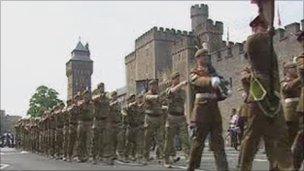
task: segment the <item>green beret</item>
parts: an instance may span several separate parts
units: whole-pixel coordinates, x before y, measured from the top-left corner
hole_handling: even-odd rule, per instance
[[[136,97],[135,94],[131,94],[128,99],[129,100],[134,99]]]
[[[174,79],[180,76],[180,73],[178,72],[173,72],[171,75],[171,79]]]
[[[155,79],[151,79],[153,80],[149,81],[149,85],[153,85],[158,83],[159,82]]]
[[[111,94],[111,97],[116,96],[117,96],[117,91],[113,91]]]
[[[289,62],[283,65],[285,66],[282,66],[286,69],[292,68],[296,68],[297,65],[296,64],[292,62]]]
[[[82,95],[86,95],[90,93],[88,90],[86,90],[82,92]]]
[[[200,56],[207,56],[208,54],[208,50],[206,49],[201,48],[203,49],[198,49],[195,54],[195,58],[199,57]]]
[[[104,88],[104,83],[102,82],[98,84],[97,87],[99,88],[103,87],[101,88]]]

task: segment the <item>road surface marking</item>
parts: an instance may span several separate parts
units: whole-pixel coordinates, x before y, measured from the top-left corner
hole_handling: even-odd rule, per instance
[[[117,160],[115,160],[115,162],[122,165],[126,165],[137,166],[142,166],[142,164],[132,163],[131,162],[129,163],[124,162]]]
[[[187,169],[187,167],[183,166],[172,165],[173,167],[174,168]],[[197,171],[204,171],[206,170],[198,169],[194,169]]]
[[[2,170],[10,165],[6,164],[0,164],[1,168],[0,166],[0,170]]]
[[[269,161],[266,159],[254,159],[254,161],[265,162]]]

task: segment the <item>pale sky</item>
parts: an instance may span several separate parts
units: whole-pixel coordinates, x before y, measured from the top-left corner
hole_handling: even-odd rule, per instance
[[[249,23],[257,14],[257,7],[248,1],[217,1],[213,2],[207,1],[162,1],[125,1],[121,2],[115,1],[69,1],[63,2],[53,1],[30,1],[26,2],[18,1],[13,2],[1,1],[1,106],[8,114],[25,116],[28,108],[30,98],[38,86],[45,85],[58,91],[61,99],[66,100],[67,94],[67,78],[65,74],[65,63],[70,59],[70,53],[76,45],[80,35],[83,42],[88,41],[90,45],[91,57],[94,62],[94,71],[92,77],[92,85],[93,89],[100,81],[104,82],[108,91],[125,86],[125,75],[124,56],[134,50],[134,42],[136,38],[154,26],[159,26],[191,31],[190,10],[191,5],[205,3],[209,5],[209,17],[214,20],[224,21],[225,30],[224,36],[225,40],[228,26],[230,31],[230,40],[242,42],[250,33]],[[278,2],[283,26],[303,19],[303,1],[281,1]]]

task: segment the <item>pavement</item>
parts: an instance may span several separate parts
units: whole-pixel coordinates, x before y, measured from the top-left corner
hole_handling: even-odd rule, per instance
[[[173,165],[173,168],[169,169],[165,168],[160,164],[154,161],[145,166],[140,165],[135,163],[126,163],[119,161],[115,161],[115,166],[108,166],[101,163],[94,165],[90,162],[85,163],[69,162],[64,161],[60,160],[51,159],[37,154],[25,151],[18,150],[13,148],[1,148],[1,161],[0,170],[186,170],[187,162],[183,158],[178,162]],[[197,171],[209,171],[216,170],[212,151],[208,151],[206,148],[201,163],[201,168]],[[266,156],[262,152],[258,152],[255,158],[253,165],[253,170],[268,170],[268,162]],[[236,170],[238,152],[231,148],[226,148],[227,158],[230,170]]]

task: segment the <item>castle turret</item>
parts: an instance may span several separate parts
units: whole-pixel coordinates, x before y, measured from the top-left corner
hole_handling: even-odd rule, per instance
[[[209,12],[208,5],[203,4],[197,5],[199,4],[192,6],[190,10],[191,21],[191,25],[192,31],[196,32],[197,27],[198,27],[204,23],[206,23],[207,20],[209,16]]]
[[[209,12],[208,5],[202,4],[200,5],[196,5],[192,6],[190,11],[191,13],[191,22],[192,30],[196,36],[198,36],[201,42],[206,42],[210,45],[209,46],[211,52],[215,51],[221,48],[222,46],[223,25],[223,23],[219,21],[215,21],[215,24],[213,20],[209,19]]]
[[[93,72],[93,62],[90,58],[90,54],[88,42],[85,46],[79,41],[76,47],[72,50],[71,54],[71,58],[66,64],[66,75],[68,78],[68,87],[67,85],[68,91],[68,96],[67,100],[73,98],[75,94],[79,91],[83,91],[87,89],[91,92],[91,76]]]

